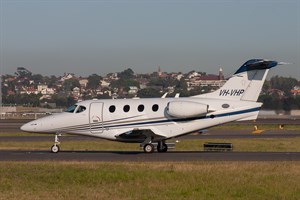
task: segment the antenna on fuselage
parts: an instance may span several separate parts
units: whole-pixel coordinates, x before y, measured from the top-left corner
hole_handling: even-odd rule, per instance
[[[160,98],[166,98],[167,94],[169,93],[167,92]]]

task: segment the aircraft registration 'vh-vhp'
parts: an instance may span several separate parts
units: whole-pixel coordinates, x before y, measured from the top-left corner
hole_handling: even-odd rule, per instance
[[[173,98],[117,99],[88,100],[80,102],[68,108],[65,112],[49,116],[32,121],[22,126],[21,130],[29,132],[46,133],[55,134],[55,141],[50,150],[55,153],[59,151],[59,136],[64,133],[90,136],[122,142],[130,142],[141,143],[145,153],[151,153],[156,149],[153,144],[157,144],[157,152],[166,152],[168,148],[166,140],[181,136],[222,124],[234,121],[255,120],[262,105],[257,100],[267,75],[269,69],[283,63],[262,59],[251,59],[242,65],[230,79],[219,89],[213,92],[190,97]]]

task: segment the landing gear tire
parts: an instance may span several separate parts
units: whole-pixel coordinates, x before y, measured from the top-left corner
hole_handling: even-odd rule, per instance
[[[58,145],[53,145],[51,148],[51,152],[54,153],[58,153],[60,149]]]
[[[154,151],[154,145],[152,144],[146,144],[144,147],[144,152],[147,153],[153,153]]]
[[[61,150],[60,149],[58,145],[60,144],[59,140],[59,136],[61,136],[61,134],[60,133],[56,133],[55,135],[55,139],[54,144],[51,148],[51,152],[53,153],[57,153]]]
[[[164,143],[158,143],[157,150],[159,152],[167,152],[168,148],[168,146]]]

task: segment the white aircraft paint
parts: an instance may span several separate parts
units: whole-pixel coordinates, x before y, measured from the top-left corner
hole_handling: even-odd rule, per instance
[[[256,102],[267,75],[269,69],[281,63],[262,59],[253,59],[248,61],[238,69],[238,71],[227,81],[223,87],[214,92],[190,97],[185,97],[165,98],[150,98],[142,99],[138,98],[132,99],[89,100],[80,102],[70,108],[66,112],[49,116],[29,122],[21,127],[21,130],[29,132],[48,133],[55,134],[55,142],[51,149],[52,152],[59,152],[59,147],[58,136],[64,133],[83,135],[124,142],[131,142],[142,143],[145,152],[149,153],[154,151],[154,147],[153,143],[158,143],[157,150],[164,153],[168,148],[165,141],[172,138],[181,136],[186,134],[233,121],[250,120],[256,119],[262,103]]]

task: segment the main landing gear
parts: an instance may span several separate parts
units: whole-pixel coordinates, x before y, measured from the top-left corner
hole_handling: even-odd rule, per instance
[[[55,137],[54,145],[51,147],[51,152],[54,153],[58,153],[60,151],[59,144],[60,144],[59,139],[58,137],[62,135],[60,134],[56,134]]]
[[[145,153],[153,153],[154,151],[154,145],[150,143],[151,144],[147,144],[143,146],[145,147],[143,148]]]
[[[168,147],[164,141],[159,141],[157,147],[157,151],[160,152],[167,152],[168,148]]]
[[[159,141],[157,145],[157,152],[167,152],[168,148],[168,147],[164,141]],[[149,143],[145,144],[143,148],[145,153],[153,153],[155,149],[155,147],[152,143]]]

